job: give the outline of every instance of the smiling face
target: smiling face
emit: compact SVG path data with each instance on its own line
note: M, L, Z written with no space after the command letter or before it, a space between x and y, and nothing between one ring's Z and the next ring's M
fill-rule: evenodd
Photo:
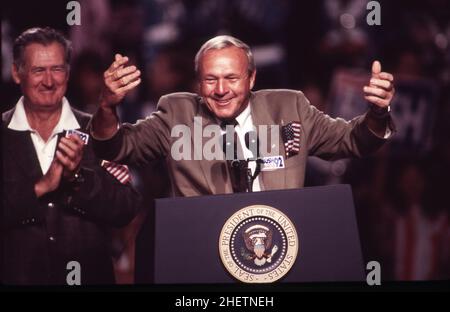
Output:
M23 62L19 68L13 64L12 73L15 83L20 84L22 92L24 96L24 104L33 110L50 111L59 108L67 88L68 76L68 66L65 62L65 52L62 45L56 42L48 45L44 45L37 43L33 43L25 47L23 54Z
M221 119L229 119L235 117L247 107L249 101L250 91L254 85L256 71L250 74L248 71L248 60L244 51L236 47L232 46L221 49L214 49L206 51L200 59L199 68L199 86L200 94L204 99L210 111L216 116Z

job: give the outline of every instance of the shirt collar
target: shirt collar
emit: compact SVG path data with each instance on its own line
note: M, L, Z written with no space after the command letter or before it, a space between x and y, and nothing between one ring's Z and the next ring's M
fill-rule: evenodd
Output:
M235 118L237 122L238 122L240 126L243 126L246 122L249 117L250 119L251 111L251 106L249 102L247 106L236 118Z
M73 112L67 99L63 96L62 103L62 109L60 118L58 122L53 131L53 133L60 133L66 130L75 129L79 129L80 126ZM8 127L13 130L20 131L36 131L31 128L28 122L23 102L24 97L22 96L17 103L12 117Z

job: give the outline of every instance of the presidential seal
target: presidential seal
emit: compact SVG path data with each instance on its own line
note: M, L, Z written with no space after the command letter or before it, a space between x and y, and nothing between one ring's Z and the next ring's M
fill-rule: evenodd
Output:
M239 281L246 283L269 283L274 282L283 277L292 267L295 262L297 256L299 243L297 233L294 225L290 219L280 211L272 207L263 205L252 205L244 208L236 212L227 220L222 229L219 240L219 251L222 262L230 274Z

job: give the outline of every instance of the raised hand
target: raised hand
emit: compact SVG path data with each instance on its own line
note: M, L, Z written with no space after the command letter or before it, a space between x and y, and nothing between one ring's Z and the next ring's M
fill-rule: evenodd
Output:
M129 60L128 57L117 54L115 56L115 61L111 65L104 73L104 87L102 91L100 105L104 107L112 107L118 105L129 91L133 89L140 84L141 80L140 76L141 72L134 65L126 66Z
M374 61L372 65L372 76L370 80L369 86L364 86L363 90L365 94L365 99L370 102L382 108L388 107L394 95L395 90L393 84L394 78L392 74L385 72L381 72L381 65L379 61Z

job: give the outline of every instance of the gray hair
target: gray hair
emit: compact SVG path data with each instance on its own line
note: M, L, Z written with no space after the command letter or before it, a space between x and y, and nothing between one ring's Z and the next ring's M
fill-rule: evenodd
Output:
M256 68L254 58L251 50L249 46L242 41L234 37L226 35L220 35L222 36L217 36L209 40L203 44L197 53L195 57L195 71L198 76L199 70L199 66L200 60L204 53L210 50L217 49L223 49L229 47L234 46L243 50L247 56L248 64L248 73L251 74L255 71Z
M71 57L72 53L72 45L70 41L64 37L64 35L58 31L52 28L48 27L43 28L35 27L26 30L17 37L14 42L13 47L13 56L14 64L19 68L23 65L24 61L24 52L26 47L31 44L36 43L41 44L47 46L55 42L60 44L64 48L66 65L70 66Z

